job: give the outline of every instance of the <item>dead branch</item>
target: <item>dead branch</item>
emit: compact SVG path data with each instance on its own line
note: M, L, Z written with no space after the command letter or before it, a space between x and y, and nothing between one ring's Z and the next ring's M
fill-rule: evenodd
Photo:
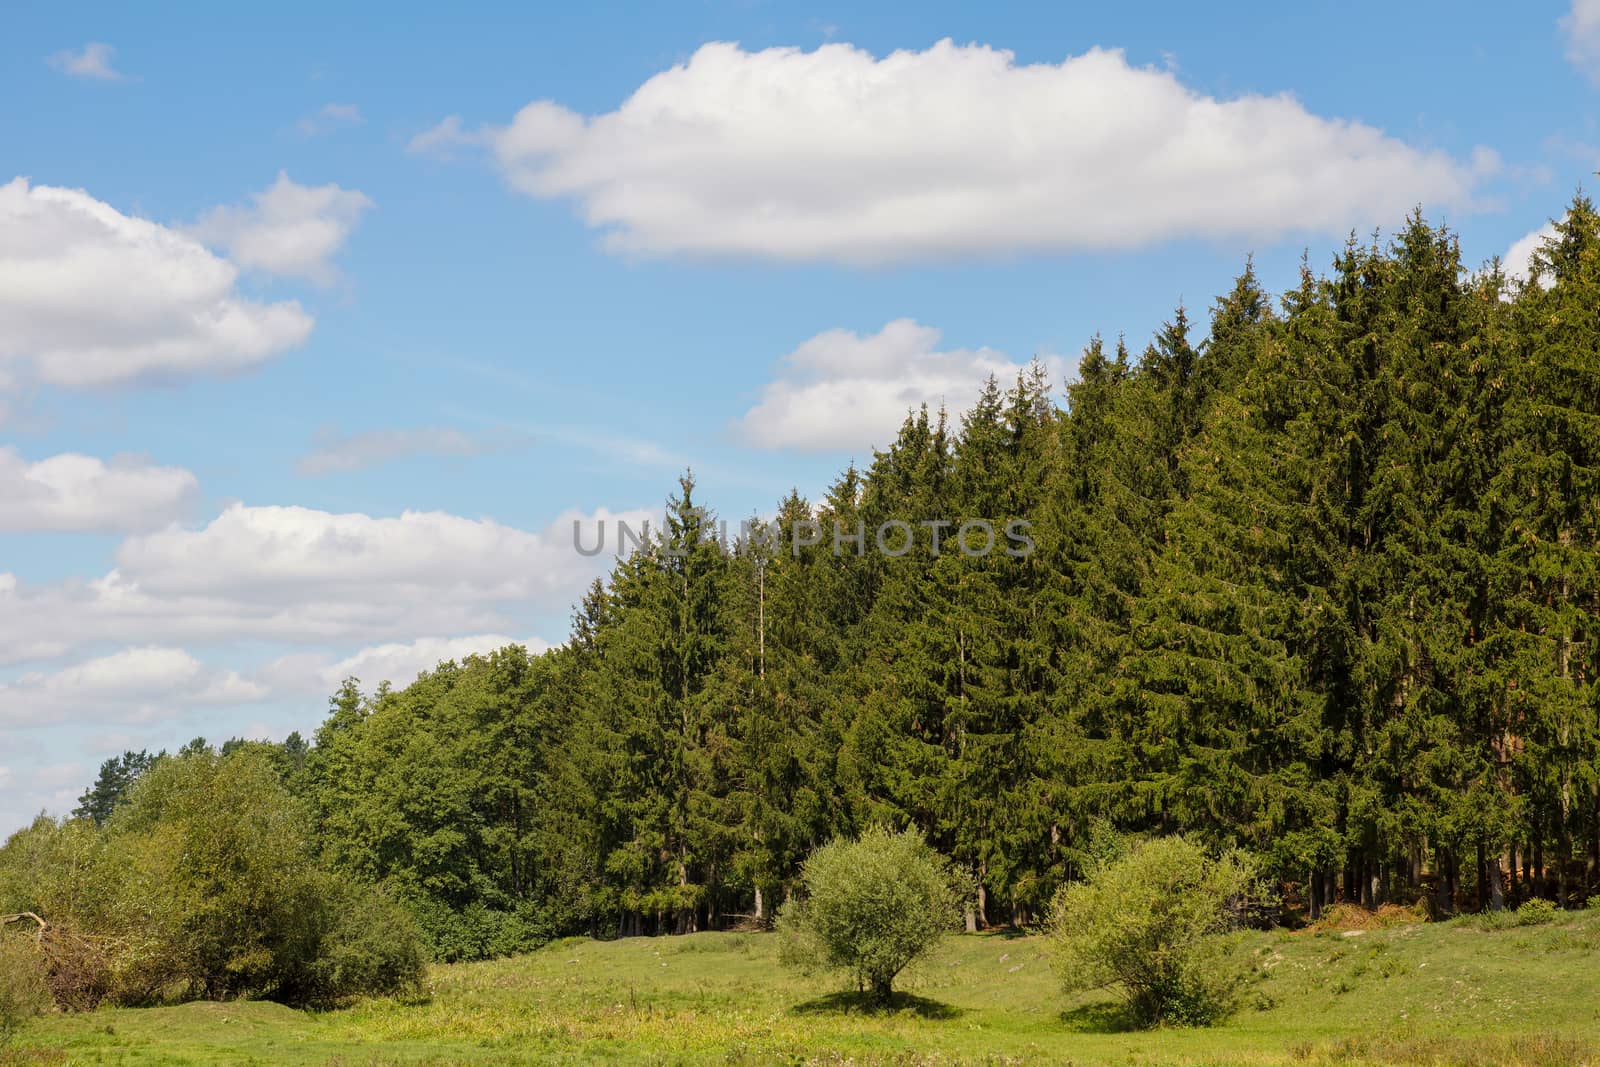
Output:
M36 940L42 941L44 935L49 929L49 924L38 915L30 911L4 915L0 915L0 927L25 920L31 920L37 924Z

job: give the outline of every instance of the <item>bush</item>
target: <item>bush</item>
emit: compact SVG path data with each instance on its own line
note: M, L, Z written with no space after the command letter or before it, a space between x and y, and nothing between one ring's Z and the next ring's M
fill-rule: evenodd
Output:
M39 947L50 992L62 1008L87 1011L103 1001L127 1005L187 998L269 997L293 1004L332 1004L362 993L397 993L421 977L422 945L411 917L375 890L333 875L317 860L304 813L262 752L247 746L223 758L207 750L157 761L102 830L83 820L59 823L43 818L0 846L0 912L33 911L49 921Z
M509 910L492 908L480 901L474 901L463 907L455 907L445 901L418 893L401 893L401 899L419 929L433 959L443 962L458 962L496 958L534 951L553 939L556 931L535 905L525 902Z
M1069 989L1116 987L1122 994L1133 1017L1140 1024L1206 1025L1225 1017L1237 1006L1248 970L1232 957L1228 932L1236 929L1257 880L1253 863L1237 852L1215 860L1200 846L1182 837L1169 837L1136 844L1123 857L1091 871L1088 881L1066 886L1057 896L1051 932L1057 965Z
M330 1008L359 995L395 995L418 988L426 968L422 943L412 914L375 887L357 883L345 883L329 878L325 885L313 949L304 954L304 970L286 979L280 991L283 1000Z
M1521 904L1514 912L1516 925L1522 926L1546 924L1555 920L1560 916L1560 908L1552 901L1542 898L1533 898Z
M802 895L779 911L780 961L791 966L848 971L880 1003L890 999L894 978L912 962L930 951L946 933L958 928L967 890L948 861L927 845L920 833L872 828L855 840L837 839L817 850L803 866Z
M43 959L33 937L8 934L0 927L0 1044L4 1043L27 1020L42 1013L52 1005Z

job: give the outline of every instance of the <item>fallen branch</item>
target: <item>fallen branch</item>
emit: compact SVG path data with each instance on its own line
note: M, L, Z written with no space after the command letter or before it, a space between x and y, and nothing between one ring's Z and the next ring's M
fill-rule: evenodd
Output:
M29 911L4 915L0 915L0 927L25 920L31 920L36 923L38 928L35 935L36 940L42 941L44 935L49 928L49 924L38 915Z

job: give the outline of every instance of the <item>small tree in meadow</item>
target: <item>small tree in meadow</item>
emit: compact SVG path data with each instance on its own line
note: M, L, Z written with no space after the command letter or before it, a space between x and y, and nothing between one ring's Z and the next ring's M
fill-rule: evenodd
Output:
M839 838L817 850L804 865L802 895L779 911L777 923L781 938L780 960L790 966L848 971L880 1003L890 1000L894 980L909 964L931 951L945 934L959 928L966 892L959 873L914 830L896 833L874 826L855 840Z
M1070 990L1113 987L1121 992L1133 1017L1142 1024L1209 1025L1234 1010L1247 973L1240 961L1230 956L1227 934L1237 926L1242 906L1258 880L1252 862L1240 852L1213 858L1201 846L1179 835L1134 844L1126 853L1092 870L1086 882L1069 884L1057 895L1052 930L1056 965Z

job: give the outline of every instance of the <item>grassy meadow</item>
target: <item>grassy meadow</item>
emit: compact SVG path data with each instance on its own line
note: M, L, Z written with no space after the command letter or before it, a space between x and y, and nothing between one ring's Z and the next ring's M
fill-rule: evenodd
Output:
M1307 1064L1600 1065L1600 913L1590 909L1539 926L1489 925L1478 919L1379 926L1362 913L1320 931L1251 933L1242 949L1259 954L1265 973L1234 1020L1210 1030L1129 1031L1106 995L1064 996L1050 968L1043 937L993 934L956 937L905 977L902 1001L893 1012L868 1012L835 979L780 970L772 935L725 933L601 942L570 938L520 958L432 968L425 991L411 1000L372 999L340 1011L314 1014L256 1001L49 1015L28 1025L0 1058L0 1064L1009 1064L1138 1065Z

